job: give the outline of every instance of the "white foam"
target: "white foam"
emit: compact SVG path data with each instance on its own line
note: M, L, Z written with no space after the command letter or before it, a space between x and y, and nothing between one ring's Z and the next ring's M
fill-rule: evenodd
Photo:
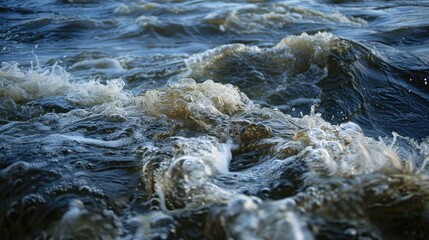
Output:
M121 79L115 79L109 80L106 84L102 84L98 81L93 80L87 81L73 81L70 75L62 68L56 65L51 68L44 71L38 71L31 69L25 72L20 69L16 63L3 63L0 72L0 95L4 97L9 98L18 103L23 103L42 98L53 96L63 96L72 103L79 106L88 107L116 101L125 102L130 99L130 94L122 90L126 83Z
M353 123L348 123L341 126L332 125L324 121L320 116L315 115L305 116L297 121L307 127L306 131L299 132L294 136L294 140L301 142L299 154L308 164L312 174L319 176L350 176L371 173L386 168L401 169L400 159L391 148L370 138L365 137L358 126Z
M211 168L211 172L218 174L220 173L223 174L229 172L229 163L232 157L231 151L232 145L227 143L219 143L217 139L209 137L189 138L177 137L174 142L174 146L179 149L176 150L178 153L176 157L181 158L194 158L202 160L205 164Z
M142 15L135 20L136 24L137 24L143 27L152 26L158 26L162 25L162 21L157 17L155 16L148 16Z
M114 9L114 13L120 15L127 15L131 13L132 12L130 8L128 8L130 7L124 4L121 4L119 5Z
M199 158L190 156L183 156L174 160L164 172L160 172L155 175L155 185L158 194L165 195L168 202L176 207L182 208L187 208L191 209L212 203L217 203L228 202L230 199L239 196L232 191L220 187L210 181L212 173L210 167Z
M65 95L71 87L71 83L69 82L70 76L64 69L54 66L51 70L47 70L43 72L39 72L31 69L26 72L22 72L18 67L18 64L14 63L7 63L3 62L0 72L0 96L2 96L10 98L16 102L27 102L39 98L48 96Z
M297 58L302 59L309 59L310 61L304 61L300 60L295 62L300 63L313 63L320 66L324 66L328 55L333 47L332 45L333 41L338 40L338 38L330 33L323 32L319 32L313 35L308 35L307 33L303 33L297 36L289 36L281 40L274 48L281 49L286 48L290 49L291 53ZM298 69L302 68L302 66L294 66Z
M183 79L178 83L163 89L155 90L149 90L137 98L140 109L147 114L158 117L165 115L171 118L189 120L203 128L208 128L212 118L219 117L226 117L237 113L244 110L250 106L250 102L248 98L235 87L229 84L225 85L214 82L210 80L201 83L197 83L191 79Z
M307 239L313 239L313 236L304 220L298 214L294 212L294 209L287 206L284 201L262 202L254 198L246 197L241 197L230 201L225 212L222 217L224 226L228 231L228 238L233 239L241 239L245 240L250 239L274 239L278 240L285 239L296 239L300 240Z
M108 81L107 80L107 84L102 84L98 81L80 82L73 84L73 86L70 90L66 95L66 99L75 104L81 106L93 106L116 100L125 100L128 98L127 93L124 92L123 89L125 85L124 81L121 79L113 79Z
M211 13L203 18L205 22L219 25L219 28L222 32L229 31L242 34L247 34L260 33L267 30L277 29L281 29L293 23L315 23L322 22L327 23L331 22L354 25L366 24L366 21L360 18L348 17L337 11L329 13L323 13L319 11L280 3L276 4L268 5L246 5L240 8L236 8L227 12L222 12L215 14Z

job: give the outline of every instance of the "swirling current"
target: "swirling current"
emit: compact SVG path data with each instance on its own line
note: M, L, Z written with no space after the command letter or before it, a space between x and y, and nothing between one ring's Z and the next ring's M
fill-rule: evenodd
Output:
M429 85L429 2L400 0L314 0L296 1L254 0L210 1L196 0L154 1L132 0L1 0L0 5L0 228L0 239L288 239L427 239L429 235Z

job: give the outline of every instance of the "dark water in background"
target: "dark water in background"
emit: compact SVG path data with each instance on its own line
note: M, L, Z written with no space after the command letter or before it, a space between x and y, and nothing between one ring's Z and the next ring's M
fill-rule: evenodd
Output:
M425 239L429 234L429 180L427 172L429 123L429 85L429 1L165 1L64 0L16 1L2 0L0 4L0 59L3 63L0 75L0 239L325 239Z

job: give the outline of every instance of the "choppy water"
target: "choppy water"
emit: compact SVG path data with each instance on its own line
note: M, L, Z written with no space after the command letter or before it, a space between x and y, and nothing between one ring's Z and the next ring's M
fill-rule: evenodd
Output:
M0 4L0 114L0 239L349 239L426 239L429 235L429 177L428 173L429 147L429 32L429 1L352 1L330 0L286 1L232 1L44 0L32 1L2 0Z

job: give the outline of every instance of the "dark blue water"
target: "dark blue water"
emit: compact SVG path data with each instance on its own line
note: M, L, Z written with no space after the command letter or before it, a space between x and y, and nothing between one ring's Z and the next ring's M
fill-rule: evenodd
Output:
M426 229L429 194L427 169L429 124L429 57L429 1L136 1L59 0L27 1L4 0L0 2L0 149L0 239L385 239L423 239L429 234Z

